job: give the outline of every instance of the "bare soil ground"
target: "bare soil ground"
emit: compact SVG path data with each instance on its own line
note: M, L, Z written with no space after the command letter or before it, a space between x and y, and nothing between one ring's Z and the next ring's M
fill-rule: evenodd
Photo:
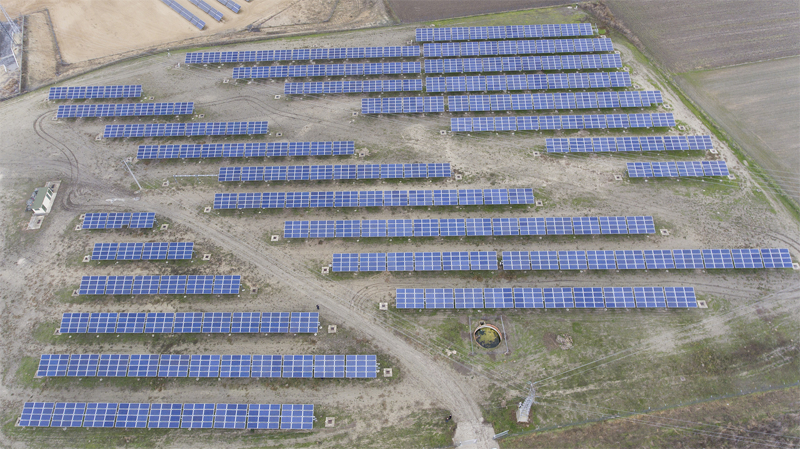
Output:
M447 0L439 1L417 0L389 0L389 5L393 14L403 23L407 23L446 19L474 15L495 13L560 5L568 5L575 3L563 0L508 0L504 1L466 0Z
M23 88L37 86L53 80L57 74L58 67L57 48L48 24L48 17L46 12L37 12L27 16L25 20L23 62L24 71Z
M496 447L491 435L509 427L493 410L511 410L530 379L541 381L543 398L646 408L697 395L729 393L740 388L796 377L798 318L798 277L795 271L596 273L505 273L320 275L334 252L483 250L789 247L796 260L800 254L800 232L794 219L752 178L723 142L713 141L720 154L535 156L550 135L624 136L635 131L445 135L451 114L365 117L359 114L361 96L285 97L282 81L229 82L232 66L176 66L183 56L174 52L135 59L78 77L71 84L143 84L146 94L160 101L194 101L204 121L269 120L272 135L235 141L354 140L367 157L249 159L136 162L132 169L146 189L138 193L121 161L144 143L232 142L226 138L94 140L108 123L140 123L139 119L52 120L57 105L37 91L1 104L0 191L2 234L0 326L6 343L0 349L3 446L86 447L88 440L153 447L443 447L454 441L479 440L473 447ZM35 359L40 353L130 352L188 353L375 353L399 375L367 382L143 381L32 380ZM23 401L34 399L103 401L250 402L315 403L320 417L335 416L342 426L305 433L167 432L102 432L14 429L13 422ZM633 236L457 239L268 241L290 219L571 216L615 214L656 216L657 228L669 228L671 236ZM392 301L394 288L410 286L539 286L692 285L713 305L710 309L671 312L631 311L534 311L426 312L378 311L378 301ZM62 311L309 311L320 305L323 324L339 324L341 334L293 337L233 336L67 338L51 336ZM452 188L532 187L545 206L261 211L202 213L215 192L406 189L432 186ZM331 182L227 185L210 178L177 181L173 174L214 174L220 166L340 163L382 162L450 162L463 177L461 181ZM69 295L83 274L238 272L259 294L209 298L160 296L127 298L74 298ZM196 241L200 252L212 252L211 262L85 264L79 261L96 241ZM689 160L724 157L736 175L736 181L700 180L614 181L629 160ZM411 26L235 45L232 50L381 45L401 45L414 35ZM123 210L156 212L159 222L171 223L169 231L74 231L81 212ZM468 322L482 316L503 321L509 336L510 356L497 352L469 356ZM54 210L36 233L24 232L24 201L41 182L64 179ZM657 75L618 42L624 61L641 89L657 88ZM670 91L664 95L689 135L709 132ZM541 425L573 422L586 413L567 411L539 416ZM570 334L575 344L570 350L548 349L545 334ZM757 343L749 354L736 353L733 346L747 340ZM443 425L445 414L452 414L457 428ZM634 372L629 384L618 379Z

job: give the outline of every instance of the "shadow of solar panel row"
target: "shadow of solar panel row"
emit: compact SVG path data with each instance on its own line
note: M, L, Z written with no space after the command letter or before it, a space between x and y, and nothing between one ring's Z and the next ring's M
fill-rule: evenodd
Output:
M137 98L142 96L142 85L115 85L113 86L92 86L70 87L52 87L49 89L48 100L83 99L97 99L120 98Z
M281 142L197 144L163 145L138 145L137 159L163 159L196 158L247 157L319 156L354 155L354 141L330 141L326 142Z
M226 7L235 13L237 13L240 11L241 7L240 5L236 3L231 0L217 0L218 2Z
M285 95L302 94L334 94L339 93L388 92L407 92L422 91L422 80L418 79L407 79L403 80L383 80L361 81L337 81L285 83L284 88Z
M313 404L253 404L207 403L203 404L185 403L114 403L58 402L26 402L16 426L25 427L135 428L208 429L312 429L315 421Z
M280 181L313 180L368 179L385 179L436 178L451 177L450 163L420 163L418 164L379 164L357 165L323 165L301 166L273 166L233 167L220 167L218 178L219 182L232 181Z
M636 128L666 128L675 126L675 121L672 113L645 113L641 114L556 115L524 116L489 117L469 117L451 118L451 132L457 132L548 130L569 129L613 129Z
M127 334L132 333L263 333L316 333L319 326L319 312L213 312L149 313L104 312L100 313L63 313L58 334L86 333L98 334L105 333Z
M713 161L678 161L656 162L631 162L627 163L627 170L629 177L634 178L667 177L721 177L730 175L726 162L721 160L715 160Z
M220 193L215 193L213 209L280 208L354 207L392 207L478 205L524 204L535 204L532 189L472 189L456 190L365 191L313 192Z
M773 249L709 249L677 250L636 250L596 251L592 250L560 251L503 251L502 264L503 270L596 270L699 269L789 268L793 265L787 248ZM406 253L334 253L331 267L334 272L380 271L442 271L497 270L497 252L410 252Z
M134 243L95 243L92 250L91 259L99 261L106 260L187 260L192 258L194 242L154 242Z
M415 41L420 42L454 41L496 39L535 38L582 36L591 36L597 34L590 23L581 23L579 24L553 24L531 25L519 25L476 27L443 27L421 28L415 29Z
M464 91L515 90L549 90L572 89L592 89L626 87L631 87L629 72L591 72L589 73L567 73L500 75L483 75L448 77L427 77L425 83L427 92L446 92L450 89L460 89Z
M572 287L532 288L508 287L499 288L396 288L396 309L429 309L538 308L698 308L694 287Z
M480 236L559 235L643 234L655 234L655 228L652 216L626 217L604 217L473 218L437 219L356 220L286 221L284 225L284 238L338 238L393 237L437 237Z
M241 282L241 275L236 275L149 275L145 276L83 276L78 291L78 295L129 295L152 294L238 294Z
M131 229L152 228L155 222L155 213L149 212L136 212L132 213L128 212L110 213L102 212L104 213L86 213L81 224L81 229L120 229L124 227Z
M583 38L580 39L527 40L483 41L440 43L425 43L422 48L425 58L472 56L517 55L551 54L613 52L614 48L611 39L605 38ZM619 60L619 55L613 53L606 56L616 56Z
M268 121L260 122L218 122L196 123L172 123L150 124L106 125L104 129L103 138L136 137L169 137L212 136L251 135L257 135L268 134Z
M254 79L300 77L358 76L363 75L415 74L421 73L421 62L413 62L358 63L336 64L292 65L249 67L237 67L233 69L232 79Z
M191 3L196 6L215 20L219 22L223 19L223 14L214 8L209 5L203 0L187 0Z
M546 138L546 144L547 152L553 153L582 152L619 152L642 151L677 151L700 150L709 150L713 148L711 137L707 135L699 135L697 136L672 136L624 137L564 138Z
M56 118L106 117L141 116L188 115L193 113L194 102L181 102L177 103L144 103L122 104L92 104L70 105L60 105L57 110Z
M155 354L42 354L35 377L100 377L229 378L375 378L378 369L376 355L284 355L205 355Z
M287 61L321 60L358 59L370 59L416 57L421 57L420 46L390 46L386 47L363 47L275 50L212 52L192 52L186 54L185 63L189 64L210 63L235 63L258 62Z
M205 26L205 22L200 19L182 6L174 0L160 0L165 4L181 15L185 19L200 30L203 30Z

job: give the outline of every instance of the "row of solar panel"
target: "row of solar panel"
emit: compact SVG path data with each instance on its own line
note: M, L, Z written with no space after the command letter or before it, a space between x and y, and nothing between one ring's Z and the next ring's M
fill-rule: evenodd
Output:
M594 69L610 69L623 67L617 54L610 55L605 54L601 55L582 55L586 58L579 55L506 57L487 58L445 59L426 59L424 69L427 74L446 73L497 72L519 72ZM583 74L606 74L610 77L621 77L625 72L611 71L613 72L592 72ZM590 83L597 87L608 87L600 75L593 75L597 81ZM573 73L578 76L582 73Z
M237 67L233 69L232 79L252 79L298 77L319 77L373 75L406 74L421 74L421 62L413 62L360 63L336 64L290 65L245 67Z
M207 136L254 135L268 134L268 121L258 122L218 122L196 123L172 123L150 124L106 125L104 129L103 138L136 137L162 137Z
M163 313L157 312L121 313L113 312L91 313L63 313L58 333L62 334L83 333L97 334L102 333L148 333L152 334L159 333L316 333L319 326L319 312L195 312Z
M653 216L602 216L600 217L564 217L433 219L359 220L286 221L284 225L284 238L334 238L385 237L505 236L532 235L574 235L655 234Z
M196 6L204 12L211 16L213 19L219 22L223 19L223 14L214 8L209 5L203 0L187 0L191 3Z
M91 255L91 260L187 260L192 258L193 248L194 242L147 242L143 243L95 243Z
M520 189L504 189L426 190L394 191L349 191L327 192L282 192L252 193L215 193L213 209L285 208L348 207L381 207L482 205L527 204L535 204L532 189Z
M252 429L312 429L314 420L314 406L310 404L247 404L133 403L38 402L26 402L16 426L27 427L144 428L177 428Z
M596 269L600 270L655 269L704 269L749 268L791 268L792 264L788 249L700 249L694 250L644 250L590 251L502 251L504 270L579 270ZM382 271L443 271L498 270L497 252L473 252L345 253L334 253L332 265L333 272Z
M60 105L57 110L56 118L97 117L149 116L178 115L192 114L194 110L194 102L183 102L181 103L136 103L114 104L91 104L69 105Z
M369 93L392 92L407 92L422 91L422 79L405 79L403 80L382 80L360 81L338 81L285 83L284 88L284 93L288 95L301 94L323 94L346 93Z
M451 118L451 132L507 131L578 129L593 129L675 127L675 121L672 113L645 113L639 114L560 115L490 117L469 117Z
M232 12L236 13L240 12L241 6L231 0L216 0L220 3L232 11ZM250 0L245 0L248 1Z
M603 38L585 38L581 39L528 40L482 41L443 43L424 43L423 48L423 53L426 58L473 56L523 55L559 54L605 52L613 52L614 48L611 39ZM616 56L619 60L619 54L610 53L602 56Z
M82 295L129 295L152 294L239 294L241 282L241 275L146 275L144 276L83 276L77 294Z
M541 288L517 288L396 288L396 308L401 309L438 309L443 308L456 309L513 308L698 308L694 287L563 287Z
M628 176L632 178L641 177L707 177L730 176L726 161L716 160L713 161L686 161L650 162L637 162L627 163Z
M322 156L351 155L355 153L353 141L330 141L326 142L277 142L209 144L139 145L137 152L137 159L207 158L238 157L272 157L295 156Z
M524 25L493 26L481 27L460 27L416 28L415 33L416 42L457 41L466 40L489 39L534 38L580 36L590 36L595 34L593 27L590 23L579 23L577 24L558 24Z
M313 60L364 59L397 58L406 57L421 57L421 46L389 46L387 47L369 47L333 48L274 50L214 52L195 52L187 53L185 57L185 64L216 63L235 63Z
M42 354L35 377L153 377L238 378L375 378L377 367L376 355L366 355L229 355L125 354Z
M52 87L49 89L48 100L78 99L113 98L137 98L142 96L142 85L115 85L113 86L91 86L69 87Z
M200 19L174 0L160 0L164 3L178 13L187 20L193 25L200 30L203 30L205 26L205 22Z
M81 225L81 229L119 229L125 226L131 229L153 228L155 220L155 213L149 212L136 212L132 213L128 212L108 213L104 212L102 213L85 213Z
M417 164L377 164L355 165L323 165L301 166L273 166L233 167L220 167L219 171L218 180L222 182L229 181L276 181L361 179L432 178L451 177L451 171L449 163Z
M631 87L631 81L628 72L591 72L587 73L562 73L515 75L485 75L450 77L426 77L426 92L443 91L453 90L461 88L465 91L529 90L545 90Z
M546 138L546 150L551 153L584 152L606 152L655 151L676 151L699 150L708 150L713 148L710 135L700 135L696 136L659 136L637 137L605 137L583 138Z

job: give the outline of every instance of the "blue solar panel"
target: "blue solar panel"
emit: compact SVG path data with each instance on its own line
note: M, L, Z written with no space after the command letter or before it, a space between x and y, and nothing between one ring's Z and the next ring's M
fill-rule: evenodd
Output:
M646 269L646 264L642 250L615 250L615 256L617 263L617 268L621 270L632 269Z
M492 218L492 229L493 235L500 236L519 235L519 224L517 218Z
M456 309L479 308L484 308L483 289L479 288L457 288L453 290L454 298L454 305Z
M130 359L130 355L124 354L101 354L99 358L97 373L97 377L125 377L127 374L127 370Z
M314 406L309 404L282 404L280 419L280 429L313 429L314 412Z
M484 291L485 308L514 308L514 300L512 288L486 288Z
M663 287L634 287L633 290L637 308L666 308L666 302Z
M345 355L316 355L314 358L314 378L345 378Z
M281 404L249 404L247 411L247 429L279 429Z
M520 218L519 221L520 231L520 235L546 235L546 223L545 218L537 217L535 218Z
M254 355L252 358L251 372L250 377L255 378L277 378L281 377L282 369L282 356L278 355Z
M471 254L468 252L443 252L442 255L443 271L466 271L470 270L470 266Z
M189 369L190 359L190 355L172 354L162 354L160 357L158 367L158 377L187 377Z
M503 266L504 270L531 270L530 253L526 251L503 251L502 256Z
M573 288L575 308L603 308L604 306L603 293L601 288L597 287L576 287Z
M607 308L634 308L635 306L633 289L630 287L606 287L602 289L605 300L605 304Z
M414 271L414 262L413 253L409 252L407 253L387 253L387 271Z
M213 417L213 428L224 429L242 429L246 428L248 413L248 404L229 404L219 403L214 410Z
M480 189L464 189L462 190L458 190L458 197L459 205L483 205L483 191Z
M91 313L86 331L88 333L111 333L115 332L117 325L118 313Z
M702 254L705 268L710 269L715 269L734 268L733 260L729 249L703 249Z
M543 288L542 291L545 308L574 308L574 303L572 288L566 287L557 287L555 288Z
M664 287L666 307L671 308L694 308L698 307L694 287Z
M138 313L119 313L116 329L116 333L142 333L144 330L146 322L146 313L142 312Z
M118 243L95 243L92 252L91 256L91 260L115 260L117 255Z
M558 255L559 265L561 270L583 270L588 268L587 259L585 251L580 250L578 251L558 251Z
M150 407L150 403L120 403L117 412L115 426L117 428L143 428L147 427L147 424Z
M626 221L626 217L622 216L603 216L599 217L598 216L602 235L603 234L628 234L628 226Z
M763 263L765 268L792 268L792 258L787 248L763 248L760 250Z
M107 280L107 276L83 276L81 282L78 292L79 295L100 295L104 294Z
M55 405L53 402L25 402L23 408L20 418L17 424L18 426L27 427L49 427L52 417Z
M316 333L319 326L319 312L291 312L289 331L291 333Z
M514 306L517 308L544 308L544 296L541 288L513 288Z
M53 427L81 427L82 425L86 409L86 403L72 402L58 402L54 405L52 420L50 426Z
M222 355L220 361L220 370L219 377L224 378L246 378L250 377L251 359L253 358L249 355ZM258 327L252 332L257 333L258 331Z
M172 333L175 320L175 313L147 313L145 320L144 333Z
M573 233L572 219L569 217L545 217L546 231L548 235L572 235Z
M534 270L559 270L559 259L557 251L530 251L531 263L531 268Z
M644 256L647 268L650 269L671 269L675 268L675 264L673 258L671 250L644 250Z
M672 251L673 256L675 263L675 267L678 269L700 269L704 268L703 258L701 250L681 250L677 249Z
M181 423L181 414L183 405L179 403L154 403L150 405L150 409L148 417L148 428L179 428Z
M287 355L283 357L283 370L282 377L287 378L312 378L314 365L312 355Z
M401 309L421 309L425 307L425 293L424 289L418 288L398 288L396 291L396 308Z
M345 378L377 378L377 359L375 355L347 355L345 359L346 361L346 365Z
M198 378L219 377L220 369L220 363L221 355L191 355L189 365L189 372L188 376Z
M203 314L202 325L202 333L227 333L231 331L231 326L232 314L229 312L207 312Z
M616 261L614 256L614 252L609 250L605 251L595 251L591 250L587 251L588 267L590 269L596 269L600 270L605 269L616 269Z
M183 405L180 428L196 429L201 428L213 428L213 423L215 404L211 403L207 403L195 404L187 403Z
M454 306L454 291L450 288L425 288L425 308L432 309L438 309L443 308L452 309Z
M357 253L333 253L332 270L334 272L355 272L359 271L359 258Z
M159 363L159 355L154 355L134 354L130 356L127 377L155 377L158 375Z
M360 256L360 271L386 271L387 262L386 253L361 253Z
M474 251L469 253L470 263L470 270L498 270L497 259L497 253L494 251Z
M67 354L41 354L39 363L36 375L36 377L62 377L67 375L67 371L69 367L69 362L70 356Z
M439 219L439 232L441 236L462 236L466 235L466 231L464 219Z
M466 227L466 231L468 236L492 236L492 220L488 218L467 218L465 221Z
M113 428L114 426L117 413L118 403L88 403L86 409L83 427L88 427Z
M241 283L241 275L214 275L213 294L239 294Z

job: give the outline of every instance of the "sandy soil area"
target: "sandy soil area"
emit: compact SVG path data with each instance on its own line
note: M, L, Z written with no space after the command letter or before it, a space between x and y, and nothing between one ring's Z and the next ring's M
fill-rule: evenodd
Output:
M439 130L449 130L450 114L366 117L359 115L361 97L332 95L300 98L283 96L283 82L226 82L232 67L175 65L182 57L174 53L133 60L79 77L70 84L143 84L145 93L159 101L194 101L205 121L268 120L272 134L252 141L355 140L357 148L370 150L367 157L326 158L326 163L395 162L450 162L464 179L438 182L310 183L222 185L210 177L197 182L177 182L173 174L214 174L224 165L315 164L323 159L303 158L135 163L132 170L147 189L137 194L121 160L135 155L138 144L184 140L94 140L110 120L52 120L56 107L40 92L8 100L0 108L4 144L0 148L0 219L8 232L0 236L2 246L0 319L7 344L0 347L0 363L5 367L0 406L15 413L29 399L242 402L312 402L321 409L347 417L348 425L275 445L307 444L326 448L354 445L358 436L371 435L370 447L396 447L383 432L419 410L447 409L458 425L455 441L478 440L472 447L495 447L492 428L483 423L481 407L489 392L480 366L464 368L443 355L443 348L413 333L415 319L395 310L379 312L378 301L390 299L394 288L415 285L449 286L562 285L697 285L698 291L744 303L758 292L774 292L773 304L794 317L799 316L795 272L764 271L752 276L733 273L574 273L525 274L509 279L401 274L334 278L319 274L334 252L405 250L481 250L790 247L795 260L800 254L800 233L795 222L751 178L722 142L713 142L738 178L734 181L700 180L614 181L614 174L624 174L625 161L717 158L713 154L661 155L534 156L552 133L441 135ZM137 388L124 384L49 382L37 388L16 375L24 359L46 352L128 352L220 353L377 353L402 374L390 380L303 383L223 382L164 382ZM417 239L410 242L336 240L272 243L267 236L281 233L285 219L349 218L615 215L654 215L658 228L669 228L671 236L632 236L604 238ZM313 310L320 305L323 323L340 324L342 334L279 338L224 336L154 340L111 337L92 342L50 338L45 331L66 311L234 311ZM542 208L495 208L251 211L239 213L203 213L216 192L365 189L395 189L434 185L451 188L530 187L545 204ZM218 272L243 274L245 284L259 288L259 294L209 299L160 297L72 299L68 294L82 275L120 273L121 269L141 273ZM213 257L208 264L183 265L156 263L86 264L79 262L95 241L192 240ZM411 26L234 46L234 50L320 46L402 45L414 34ZM154 211L160 222L172 223L168 231L74 232L80 213L117 210ZM20 212L33 187L51 178L64 179L55 207L38 233L19 232L28 217ZM206 434L173 433L161 446L252 448L255 440L219 432ZM653 316L647 322L652 339L642 344L643 357L673 350L676 337ZM663 92L689 135L707 133L701 122L680 105L673 93ZM623 49L623 57L640 89L648 89L653 76ZM495 367L512 386L530 374L510 364ZM726 333L711 309L700 326L717 336ZM67 446L75 443L42 437L37 444ZM515 314L513 325L522 330L529 322L524 313ZM626 135L605 130L554 135ZM2 445L27 444L4 434ZM138 123L138 119L123 119L116 123ZM536 365L538 355L525 362Z

